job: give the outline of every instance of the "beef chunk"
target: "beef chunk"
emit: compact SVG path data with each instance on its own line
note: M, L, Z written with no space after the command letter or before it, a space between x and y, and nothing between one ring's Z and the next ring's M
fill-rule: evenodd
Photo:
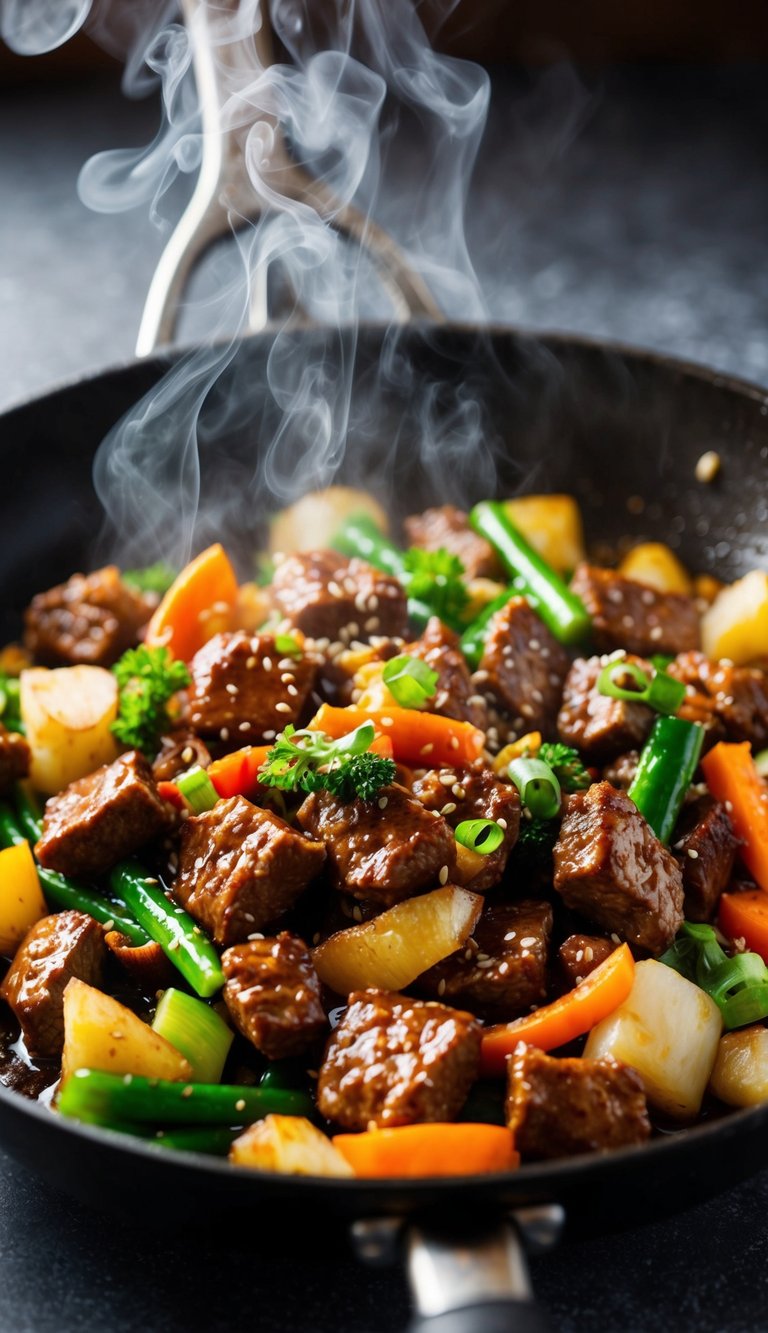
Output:
M720 729L709 738L710 744L725 735L729 741L749 741L757 751L768 743L768 673L758 668L737 667L727 661L711 662L702 653L690 652L679 655L667 670L688 686L688 695L679 715L713 726L712 713Z
M279 1059L302 1054L327 1030L327 1019L320 1000L320 984L308 951L301 938L282 931L277 937L248 941L228 949L223 956L222 964L226 980L224 999L231 1017L239 1031L270 1059Z
M552 736L569 660L568 656L524 598L515 597L492 617L479 670L472 679L502 717L493 719L498 725L501 739L534 729L540 730L547 736Z
M504 1022L526 1013L546 998L546 968L553 916L550 905L542 901L523 901L496 905L485 909L472 936L460 950L422 974L416 984L419 990L431 996L469 1008L490 1022Z
M43 831L35 850L40 864L68 876L90 878L103 874L124 857L132 854L168 828L171 812L158 795L150 766L144 756L137 751L129 751L113 762L74 782L46 803Z
M403 648L403 653L419 658L428 664L438 675L436 694L425 703L425 710L469 723L483 730L488 726L488 716L486 702L474 685L456 635L437 618L433 617L428 622L421 637Z
M283 657L272 634L251 635L239 632L217 634L196 653L190 665L191 682L188 692L184 715L187 725L197 733L241 745L270 740L289 723L296 724L315 679L317 667L313 658L305 653L299 658Z
M651 728L655 713L644 704L613 699L598 692L597 680L608 659L596 656L588 659L578 659L573 663L565 681L561 706L557 721L558 734L563 742L579 750L587 762L602 762L615 757L625 750L642 746ZM650 664L634 655L626 660L646 671L651 671Z
M420 1002L392 992L369 990L350 994L348 1009L330 1039L320 1071L317 1092L318 1108L326 1118L352 1131L432 1121L451 1121L461 1109L479 1069L480 1025L471 1014L431 1002Z
M0 995L9 1004L21 1026L25 1042L32 1055L55 1056L61 1053L64 1039L63 994L68 981L73 977L93 986L100 986L105 952L103 927L91 917L78 911L63 911L43 918L27 933L0 988Z
M627 791L630 787L636 776L639 764L640 754L638 750L632 749L620 755L611 763L604 768L602 776L604 781L619 789Z
M228 946L242 941L288 911L322 869L326 853L321 844L299 834L273 812L257 808L240 795L219 801L212 809L186 820L182 827L175 892L185 908L210 931L218 944Z
M151 603L124 584L116 567L108 566L89 575L75 574L68 581L34 597L25 614L24 643L37 662L44 665L69 665L78 663L109 666L137 641L139 632L151 613Z
M473 531L469 526L466 513L451 504L427 509L423 512L406 518L403 525L408 544L429 551L446 550L460 559L468 577L501 577L503 573L499 560L489 543Z
M461 822L469 819L486 818L502 823L505 837L498 849L483 857L480 871L467 876L462 873L461 861L454 875L454 882L463 884L475 891L481 892L496 885L501 880L508 858L517 838L520 818L520 803L517 790L508 783L501 782L490 769L457 769L444 768L429 770L412 781L412 793L428 810L440 812L454 830Z
M662 845L626 793L618 791L603 781L570 796L554 853L555 872L554 885L566 905L602 927L652 954L660 954L670 943L683 920L683 896L682 873L672 853Z
M277 567L272 586L272 595L277 609L295 627L311 638L344 643L367 640L371 636L403 636L407 627L407 603L403 587L397 579L381 572L357 558L349 559L334 551L316 551L290 556Z
M558 950L558 961L560 972L564 981L566 990L571 990L583 980L615 950L615 942L601 937L575 934L567 937Z
M708 796L704 796L686 806L674 834L673 846L682 870L684 894L684 913L687 920L705 922L711 920L722 892L728 887L739 842L725 806Z
M699 613L695 599L682 594L664 593L643 584L624 578L612 570L581 564L574 573L570 589L581 598L592 618L592 636L596 649L601 652L610 652L620 648L640 655L673 654L698 648L700 636Z
M205 769L211 764L211 756L204 742L192 733L182 731L162 738L160 751L153 763L153 775L156 781L172 781L182 773L195 766Z
M515 1145L525 1160L551 1159L613 1149L646 1141L651 1132L642 1080L635 1070L616 1061L605 1059L555 1058L521 1043L508 1063L506 1111L507 1122L515 1137Z
M327 791L319 791L308 796L297 813L298 824L327 847L330 873L335 886L356 898L375 900L385 907L447 882L455 862L455 838L445 819L431 814L400 785L391 784L381 790L377 799L342 802Z
M31 756L29 746L23 736L18 733L9 731L0 722L0 793L6 792L16 781L24 778L28 775Z

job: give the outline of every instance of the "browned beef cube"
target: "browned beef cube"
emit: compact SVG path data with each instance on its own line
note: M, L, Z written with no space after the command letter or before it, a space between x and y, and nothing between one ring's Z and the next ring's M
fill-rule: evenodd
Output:
M78 911L64 911L42 918L28 932L18 950L0 989L0 995L9 1004L21 1026L27 1048L32 1055L55 1056L61 1052L64 1040L63 1003L64 988L72 977L91 985L100 986L105 952L103 927L91 917Z
M653 954L659 954L670 944L683 919L683 896L682 873L673 855L657 838L628 795L601 781L569 797L554 855L555 872L554 885L566 905L613 934Z
M453 874L453 882L463 884L475 891L481 892L496 885L501 879L510 853L517 839L520 819L520 802L517 790L508 783L501 782L490 769L429 769L413 780L411 792L428 810L440 812L454 830L464 820L481 818L495 820L504 828L504 838L498 849L482 857L481 868L468 876L463 873L460 862Z
M525 1160L551 1159L617 1148L645 1142L651 1133L642 1079L635 1070L616 1061L605 1059L555 1058L521 1043L508 1063L506 1110L507 1122L514 1135L516 1147Z
M473 531L469 526L466 513L451 504L438 507L430 508L423 512L406 518L403 525L408 544L429 551L444 549L460 559L468 577L501 577L503 572L497 556L488 542Z
M596 683L607 659L596 656L588 659L577 659L570 668L565 682L557 725L559 737L566 744L578 749L587 762L603 762L629 749L642 746L651 728L655 713L644 704L619 700L599 694ZM652 671L650 664L635 656L628 656L626 660L646 671Z
M37 662L44 665L67 665L79 663L109 666L128 648L137 642L139 631L151 614L151 603L123 583L116 566L107 566L89 575L75 574L68 581L34 597L25 614L24 643Z
M572 989L582 981L617 948L614 942L603 937L575 934L566 938L558 951L558 964L567 990Z
M357 558L349 559L334 551L315 551L290 556L277 566L272 586L272 596L278 611L295 627L311 638L337 643L364 642L371 636L403 636L407 627L407 602L403 587L397 579L381 572Z
M433 1121L450 1121L458 1114L479 1071L480 1025L471 1014L436 1003L415 1001L392 992L369 990L350 994L348 1009L328 1043L317 1086L317 1104L324 1117L351 1131Z
M321 844L303 836L271 811L258 808L241 796L218 801L212 809L186 820L182 827L175 894L191 914L211 932L218 944L227 946L241 942L288 911L322 869L326 852Z
M725 806L708 796L704 796L686 806L674 834L673 847L682 869L684 894L684 912L686 920L705 922L711 920L723 891L728 887L739 842Z
M251 635L239 632L216 634L196 653L190 665L191 680L184 712L185 722L197 733L241 745L270 740L289 723L296 723L315 680L317 667L314 659L306 653L299 657L284 657L271 634Z
M592 639L599 652L610 652L620 648L640 655L673 654L698 648L700 637L700 616L695 599L681 594L660 592L653 588L625 578L613 571L584 563L577 567L570 587L583 601L592 618Z
M200 767L205 769L211 764L211 756L204 742L191 732L182 730L162 738L160 751L153 763L153 775L156 781L172 781L179 775L192 767Z
M491 619L479 670L472 679L493 705L508 721L509 725L500 732L502 738L537 728L549 737L553 734L564 681L569 665L569 657L524 598L514 598Z
M420 638L402 648L403 653L422 659L438 674L436 694L425 703L425 711L468 722L482 730L487 729L488 713L486 702L473 683L465 658L459 647L459 637L436 617L431 617Z
M546 971L553 916L551 906L542 901L497 904L485 909L471 938L460 950L422 974L416 984L419 990L431 996L466 1007L491 1022L505 1022L528 1012L546 998Z
M31 756L29 746L22 735L8 730L0 722L0 793L4 793L17 781L28 775Z
M139 751L129 751L113 762L76 781L48 800L45 809L43 831L35 850L40 864L68 876L91 878L103 874L124 857L132 854L161 833L170 825L171 811L158 794L149 763Z
M620 755L604 768L602 775L604 781L609 782L613 787L627 791L630 787L636 776L639 764L640 754L638 750L632 749Z
M303 1054L327 1029L327 1019L320 1000L320 983L307 948L301 939L287 932L281 932L277 937L248 941L228 949L223 956L222 965L226 979L224 998L230 1015L238 1030L271 1060Z
M455 857L455 841L452 830L444 818L433 816L398 783L382 788L376 799L342 802L327 791L319 791L308 796L297 813L298 824L327 848L330 873L335 886L356 898L374 900L386 907L451 880Z
M678 656L668 672L688 685L688 697L679 715L708 724L712 734L708 738L710 745L725 735L729 741L749 741L757 751L768 743L768 673L758 668L737 667L727 661L711 662L702 653L690 652ZM705 715L710 709L710 719Z

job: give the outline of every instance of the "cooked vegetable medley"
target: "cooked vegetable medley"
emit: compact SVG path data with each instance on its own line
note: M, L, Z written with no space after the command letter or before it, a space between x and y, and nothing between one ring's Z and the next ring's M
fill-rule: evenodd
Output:
M587 562L578 505L567 495L481 502L467 515L448 505L408 517L398 541L372 498L341 487L304 500L272 521L268 557L254 559L270 581L239 582L225 549L214 544L182 571L102 569L37 595L26 612L24 642L2 652L0 736L0 1080L68 1117L142 1138L159 1149L228 1155L237 1166L345 1178L504 1172L524 1163L642 1143L655 1133L768 1099L768 577L757 570L730 587L695 578L663 544L637 545L615 570Z

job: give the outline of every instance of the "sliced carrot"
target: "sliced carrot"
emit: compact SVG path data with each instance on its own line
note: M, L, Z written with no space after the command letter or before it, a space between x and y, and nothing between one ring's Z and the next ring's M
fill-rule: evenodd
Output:
M222 546L218 542L205 550L182 570L164 596L149 622L145 638L149 646L167 646L175 658L188 662L214 633L233 628L238 594L237 579L233 568Z
M483 1032L481 1052L481 1075L489 1076L503 1074L507 1057L513 1052L518 1042L522 1041L546 1051L558 1048L587 1032L616 1009L628 996L632 987L634 974L634 960L627 944L622 944L570 992L530 1014L507 1024L490 1027Z
M726 804L737 836L742 840L740 856L762 890L768 891L768 787L758 774L748 742L736 743L719 742L700 762L709 790L716 799Z
M322 731L334 738L344 736L367 721L372 721L380 734L391 738L394 760L410 765L430 766L471 764L483 754L485 743L484 733L470 724L434 714L394 707L385 711L366 711L353 707L339 708L324 704L309 724L310 728Z
M761 889L732 894L722 894L719 905L718 924L723 933L733 940L744 938L748 949L760 955L768 963L768 895Z
M244 747L212 762L207 769L208 775L219 796L225 798L237 795L248 796L258 785L258 771L263 765L271 747L266 745Z
M188 808L183 796L176 783L168 780L160 780L157 784L157 791L162 800L166 801L180 811L182 811Z
M515 1150L512 1132L504 1127L479 1123L429 1123L366 1131L359 1134L342 1134L334 1137L332 1141L359 1177L384 1177L395 1178L466 1175L511 1170L519 1166L519 1155Z

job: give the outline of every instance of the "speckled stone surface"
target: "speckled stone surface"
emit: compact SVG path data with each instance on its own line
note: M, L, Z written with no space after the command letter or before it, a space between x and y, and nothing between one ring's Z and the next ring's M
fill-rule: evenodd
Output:
M493 319L531 327L571 329L651 346L768 383L768 81L762 70L610 72L587 86L566 69L551 71L532 88L507 76L497 78L489 134L479 162L468 232ZM313 1251L270 1250L257 1234L206 1238L202 1263L200 1241L167 1234L149 1235L95 1215L50 1190L0 1153L0 1328L22 1333L166 1333L199 1328L218 1333L398 1333L407 1321L407 1298L401 1274L361 1270L348 1255L341 1237L321 1237ZM56 381L130 356L145 292L162 240L139 212L121 216L88 215L77 200L74 183L79 164L100 147L145 143L155 128L152 106L124 103L110 85L0 95L0 405L16 401ZM768 1175L693 1212L623 1234L571 1241L532 1264L536 1289L558 1333L696 1329L696 1333L755 1333L768 1327ZM148 1212L161 1211L162 1200L147 1199Z

